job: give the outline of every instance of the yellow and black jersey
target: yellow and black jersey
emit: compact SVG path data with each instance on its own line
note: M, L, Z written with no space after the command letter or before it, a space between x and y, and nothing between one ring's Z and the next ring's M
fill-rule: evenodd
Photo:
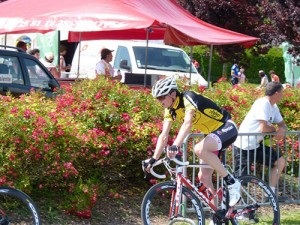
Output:
M187 91L182 93L177 94L177 96L172 107L173 108L165 109L164 119L171 121L175 120L184 121L185 111L192 109L195 113L193 120L193 128L199 130L205 134L208 134L216 130L226 123L231 117L229 113L225 110L217 106L214 102L207 98L201 95L191 91Z

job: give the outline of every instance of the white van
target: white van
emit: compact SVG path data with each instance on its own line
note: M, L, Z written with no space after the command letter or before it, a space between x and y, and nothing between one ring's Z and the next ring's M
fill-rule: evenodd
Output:
M122 74L122 78L121 82L129 84L141 84L153 85L160 76L165 76L186 77L193 84L197 84L200 86L208 86L207 82L198 72L194 66L190 61L190 57L181 49L167 45L149 42L147 49L146 46L146 41L96 41L82 41L77 49L73 58L71 72L69 77L90 78L95 78L95 65L100 59L100 53L102 48L106 48L114 50L112 63L116 76L118 72ZM79 57L78 53L78 49L81 48L81 53ZM80 66L78 68L78 61Z

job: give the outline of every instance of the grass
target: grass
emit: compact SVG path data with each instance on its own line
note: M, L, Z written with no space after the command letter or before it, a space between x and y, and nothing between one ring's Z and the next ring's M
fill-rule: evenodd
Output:
M300 205L294 204L292 205L280 205L281 211L281 225L299 225L300 223Z

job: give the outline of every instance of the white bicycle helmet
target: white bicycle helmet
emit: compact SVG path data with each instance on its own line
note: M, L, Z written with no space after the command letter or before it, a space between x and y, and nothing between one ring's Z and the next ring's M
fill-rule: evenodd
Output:
M169 77L169 78L162 79L158 81L157 82L153 87L152 89L152 93L153 97L157 98L161 96L163 96L169 94L171 90L177 90L178 88L175 79L173 77Z

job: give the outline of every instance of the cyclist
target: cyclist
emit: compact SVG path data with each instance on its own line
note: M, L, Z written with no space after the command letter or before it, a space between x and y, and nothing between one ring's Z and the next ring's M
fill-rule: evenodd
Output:
M198 174L199 178L210 191L214 193L212 181L213 168L223 177L228 186L230 199L229 205L233 206L240 200L240 182L232 177L226 170L221 163L218 156L220 150L227 147L236 140L238 132L235 123L232 121L229 113L223 109L219 108L213 101L201 95L191 91L179 92L175 79L170 77L158 81L152 88L152 94L162 105L165 109L163 128L157 142L155 151L152 157L146 167L146 171L149 172L151 167L159 158L163 150L167 143L169 133L173 120L177 119L183 122L177 136L172 145L167 148L167 157L174 158L185 138L190 132L193 127L200 130L207 136L202 140L196 144L194 149L195 153L199 158L201 163L205 162L212 168L201 168Z

